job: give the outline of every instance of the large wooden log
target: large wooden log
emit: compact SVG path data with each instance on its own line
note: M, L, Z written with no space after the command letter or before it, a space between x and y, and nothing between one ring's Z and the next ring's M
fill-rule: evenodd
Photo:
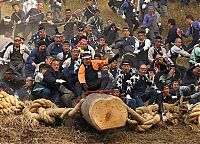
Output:
M91 94L87 96L81 107L81 112L85 120L95 128L98 130L103 130L121 127L125 125L127 120L128 114L126 106L120 98L105 94L100 94L94 93L96 94Z

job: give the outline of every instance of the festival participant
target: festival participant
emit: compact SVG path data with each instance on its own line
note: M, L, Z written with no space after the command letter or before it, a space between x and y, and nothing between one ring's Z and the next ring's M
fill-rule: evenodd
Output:
M63 35L57 31L54 36L54 41L50 44L48 45L47 50L50 55L55 58L56 58L59 53L63 52Z
M100 15L100 10L98 9L96 9L94 13L94 16L90 17L87 22L87 24L93 25L93 32L96 37L100 37L99 36L103 31L103 19Z
M148 38L153 42L156 37L160 35L161 19L159 13L157 12L156 11L154 6L149 6L148 9L148 14L145 15L143 21L143 23L141 27L144 28Z
M60 0L50 0L49 3L51 9L51 13L52 11L54 21L60 21L61 15L62 17L61 13L62 1Z
M144 31L139 31L138 34L138 38L139 44L137 57L139 62L139 64L149 64L148 57L148 51L151 46L151 42L150 40L146 38L146 35Z
M135 32L139 26L139 23L136 17L136 13L135 6L132 2L132 0L127 0L121 5L120 10L121 11L119 11L122 16L122 18L124 18L127 23L131 34L133 34L134 30Z
M36 6L38 7L35 8L31 8L26 14L26 21L27 25L26 25L24 34L24 38L27 38L30 33L33 35L35 33L36 33L40 23L44 20L44 15L43 11L44 7L44 3L42 1L38 1Z
M138 107L144 106L144 102L148 101L148 103L149 105L154 103L155 97L157 94L156 90L152 89L151 90L147 89L147 88L153 84L149 78L148 77L147 72L148 70L147 65L143 64L141 64L139 69L139 73L135 73L130 79L126 81L128 85L127 84L126 94L126 98L125 96L126 102L126 104L130 107L135 110L137 106Z
M78 48L77 47L73 47L75 48L72 48L71 53L71 57L70 57L64 61L62 65L63 69L63 71L64 75L68 78L67 79L69 86L68 88L74 93L76 98L81 98L81 97L82 92L78 90L82 89L81 88L81 87L79 83L78 76L78 70L80 66L82 61L79 56L79 52L80 53Z
M32 49L32 44L34 44L34 47L38 47L38 42L42 40L46 42L47 46L52 43L53 39L48 35L47 35L45 27L41 26L39 27L37 32L30 37L32 38L28 41L28 45L29 49Z
M167 57L166 50L162 45L162 38L159 36L157 36L154 41L154 45L149 49L148 54L148 59L151 64L155 59L157 54L159 54L165 57Z
M0 35L2 35L6 37L11 37L13 32L13 23L11 22L11 18L9 16L5 16L0 22Z
M49 54L47 50L46 49L46 42L44 41L39 41L38 46L39 47L34 48L31 52L31 53L28 58L26 62L25 69L25 73L26 77L30 77L28 76L32 77L36 68L37 68L40 63L45 61L46 57L50 55Z
M176 39L178 38L182 38L182 31L178 28L177 28L175 19L169 19L168 22L168 27L169 29L167 37L165 40L165 44L164 42L165 45L168 44L169 51L173 45L174 44Z
M186 18L186 22L189 27L188 28L187 32L182 36L189 37L191 35L193 39L191 43L188 45L188 49L189 49L193 48L197 43L198 45L198 41L200 38L200 22L198 21L194 21L194 19L192 15L187 15Z
M97 90L101 89L101 90L106 88L108 84L109 80L109 77L105 76L106 77L99 77L99 70L103 65L112 63L113 61L118 59L119 55L120 54L116 54L113 58L102 60L93 60L91 59L91 55L87 53L85 53L82 58L83 63L82 64L79 69L78 74L78 78L80 83L82 87L82 90L86 91L91 90Z
M190 57L190 54L182 48L182 40L179 38L178 37L175 41L175 45L171 47L171 48L168 52L167 54L169 58L173 61L174 64L176 64L176 60L179 56Z
M130 79L136 72L137 74L137 70L132 68L131 69L130 63L129 61L123 60L121 64L121 69L118 71L116 79L116 86L121 89L120 90L121 95L124 95L127 89L128 83L127 85L127 80L131 80Z
M87 39L87 38L84 31L84 27L83 26L79 26L81 27L78 27L78 31L76 35L74 35L72 39L70 41L73 47L77 45L81 39Z
M91 54L91 58L94 59L95 53L95 52L94 48L89 45L88 44L88 40L84 39L81 39L79 43L79 47L78 45L80 52L81 55L85 53L83 52L88 52L88 50Z
M58 53L57 58L58 59L61 61L61 64L66 60L71 57L71 50L72 48L70 42L66 40L66 41L63 42L63 52Z
M59 72L60 66L60 61L56 59L54 59L53 61L52 59L51 67L44 73L44 77L42 82L44 87L45 87L44 94L44 98L48 99L57 104L61 106L63 105L65 107L71 107L71 100L74 95L70 90L67 89L68 85L67 80L64 74L60 71Z
M189 61L191 65L196 65L194 64L200 63L200 38L198 41L199 44L195 45L194 48L191 53L190 57L190 61Z
M83 18L86 18L86 23L88 21L90 17L94 16L94 15L96 8L93 4L93 0L86 0L87 4L86 2L87 6L83 9L83 14L82 12Z
M24 20L25 22L26 16L24 11L20 9L20 7L18 3L14 3L12 6L13 10L13 12L11 16L11 20L13 24L15 22L16 25L14 33L14 36L23 36L24 31L23 33L23 31L25 26Z
M24 84L24 81L17 76L15 74L13 69L12 68L8 68L5 72L3 76L0 81L1 84L5 86L4 87L5 91L11 95L15 95L17 99L18 98L20 97L18 95L17 92Z
M5 61L9 61L9 67L13 69L15 72L20 74L23 75L24 70L23 72L25 62L24 55L27 54L29 55L30 53L30 51L27 46L21 44L21 37L17 36L16 36L14 40L14 43L7 48L3 56L3 58Z

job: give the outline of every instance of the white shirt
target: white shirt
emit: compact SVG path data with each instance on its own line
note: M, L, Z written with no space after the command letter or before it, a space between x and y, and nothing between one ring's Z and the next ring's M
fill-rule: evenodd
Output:
M26 15L31 8L36 8L37 2L36 0L27 0L29 1L25 1L23 4L23 10L25 13Z

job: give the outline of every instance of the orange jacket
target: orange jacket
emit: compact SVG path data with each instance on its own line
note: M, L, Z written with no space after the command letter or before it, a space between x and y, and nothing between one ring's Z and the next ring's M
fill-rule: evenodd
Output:
M104 65L109 64L108 61L108 59L104 59L106 60L91 60L92 62L92 66L94 70L98 70ZM79 81L81 84L86 83L85 76L86 75L85 72L85 68L84 64L81 64L80 68L79 66L78 77Z

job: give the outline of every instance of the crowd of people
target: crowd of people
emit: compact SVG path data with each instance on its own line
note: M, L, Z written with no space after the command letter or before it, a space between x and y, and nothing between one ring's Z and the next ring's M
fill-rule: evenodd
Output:
M163 108L163 103L176 103L179 101L187 101L190 105L200 102L200 83L199 79L200 73L200 22L190 14L185 17L185 21L189 29L185 32L178 28L175 19L169 18L167 0L140 0L137 4L132 0L109 0L108 5L113 11L113 15L118 14L123 18L129 27L118 28L116 23L110 19L105 22L101 15L104 12L99 9L97 1L93 0L86 0L84 9L76 9L73 13L71 9L65 9L63 19L61 9L63 5L62 0L50 0L49 4L51 11L44 13L44 1L27 0L23 3L12 3L13 14L5 16L0 23L0 38L7 37L12 38L14 35L13 41L8 44L4 47L0 48L1 66L9 65L9 67L4 73L0 81L0 88L22 100L27 99L35 100L41 98L48 99L62 107L71 107L74 101L78 101L88 93L95 92L108 92L113 95L119 97L130 107L135 110L138 107L155 103L159 105L159 111L164 117ZM161 35L162 29L161 17L168 18L168 34L166 38ZM176 61L180 57L185 57L186 64L189 59L189 68L178 65ZM192 39L188 45L183 43L184 39L191 35ZM63 27L63 33L59 28Z

